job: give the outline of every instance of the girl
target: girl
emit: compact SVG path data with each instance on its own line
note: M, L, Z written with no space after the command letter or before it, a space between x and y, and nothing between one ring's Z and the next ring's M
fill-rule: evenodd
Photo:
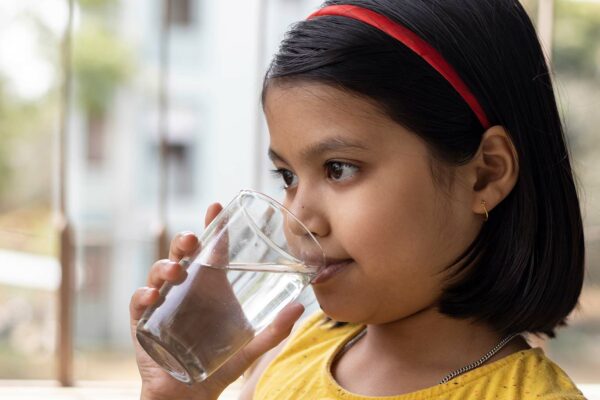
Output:
M531 349L521 334L541 334L551 337L577 303L583 280L584 251L581 215L571 167L547 65L531 21L517 0L332 0L288 32L265 77L262 100L271 138L269 153L285 189L285 204L312 230L328 256L327 266L312 283L321 309L285 340L304 308L297 303L286 308L275 322L207 381L192 387L183 386L164 373L136 346L144 399L216 399L223 389L248 369L242 399L494 399L580 399L584 398L564 372L538 349ZM158 300L158 289L165 281L176 282L184 273L176 262L199 245L194 233L180 234L172 241L170 259L156 262L150 271L148 287L137 290L131 302L132 329L144 309ZM209 223L220 210L219 204L209 207L206 219Z

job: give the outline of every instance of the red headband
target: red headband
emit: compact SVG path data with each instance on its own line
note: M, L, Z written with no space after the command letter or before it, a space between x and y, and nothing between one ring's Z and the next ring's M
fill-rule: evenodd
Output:
M475 114L483 127L486 131L490 126L488 119L483 109L476 98L454 69L442 56L439 52L413 32L401 25L378 13L361 7L349 5L335 5L322 8L311 14L307 19L310 19L321 16L342 16L361 21L374 27L386 33L399 41L421 57L444 77L454 88L459 93Z

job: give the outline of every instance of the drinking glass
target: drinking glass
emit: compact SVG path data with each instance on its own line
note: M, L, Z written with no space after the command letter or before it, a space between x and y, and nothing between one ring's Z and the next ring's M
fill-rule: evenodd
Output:
M201 246L197 253L180 261L187 274L183 282L176 284L165 283L160 290L160 298L157 304L147 309L138 323L136 331L137 339L146 352L164 369L177 380L189 384L203 381L235 354L256 335L272 322L281 309L294 300L325 265L325 256L319 243L303 223L282 205L264 194L243 189L219 214L200 237Z

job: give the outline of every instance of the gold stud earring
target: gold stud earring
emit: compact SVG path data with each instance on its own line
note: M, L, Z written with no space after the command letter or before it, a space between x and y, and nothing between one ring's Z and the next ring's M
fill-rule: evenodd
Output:
M486 205L486 201L484 200L482 200L481 203L482 206L484 211L485 216L484 217L484 221L486 221L487 222L489 218L489 214Z

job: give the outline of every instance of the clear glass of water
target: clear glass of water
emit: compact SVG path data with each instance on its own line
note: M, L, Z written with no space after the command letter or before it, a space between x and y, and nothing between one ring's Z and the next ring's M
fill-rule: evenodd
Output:
M186 268L187 276L182 283L175 285L166 283L160 290L161 298L156 305L147 309L137 325L136 336L142 347L157 363L177 380L189 384L203 381L235 354L256 335L272 322L281 309L294 300L325 265L325 255L319 243L303 223L282 205L264 194L244 189L231 201L211 223L200 238L201 247L198 253L179 261Z

